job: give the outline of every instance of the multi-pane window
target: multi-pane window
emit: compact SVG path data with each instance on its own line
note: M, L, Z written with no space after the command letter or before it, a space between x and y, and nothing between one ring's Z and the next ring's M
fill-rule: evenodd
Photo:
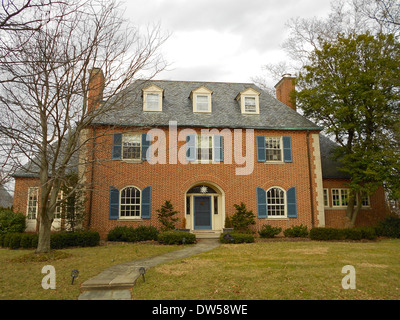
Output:
M332 189L332 206L341 206L340 195L340 189Z
M123 159L127 159L140 160L141 158L141 135L139 134L124 134L122 138L122 157Z
M158 111L161 109L160 106L159 94L157 93L147 93L146 96L146 111Z
M32 219L32 220L36 219L38 211L38 188L36 187L32 187L28 189L28 195L27 214L27 219Z
M244 108L246 113L255 113L257 112L256 103L256 98L254 97L244 97L245 104L245 108Z
M139 189L135 187L127 187L121 190L121 199L120 216L121 218L140 217L140 199L141 193Z
M202 112L206 111L205 112L209 111L209 96L207 95L197 95L196 98L196 110Z
M63 199L63 191L60 191L57 196L57 202L58 204L56 206L55 214L54 218L57 219L61 219L62 210L62 206L61 202Z
M212 161L213 159L213 136L202 135L198 135L197 138L197 160L202 161Z
M285 216L285 191L279 188L272 188L267 191L267 212L269 217L274 217L276 216L280 217Z
M282 161L282 147L281 138L279 137L265 137L266 149L266 161Z
M365 207L369 207L370 205L370 199L368 195L367 194L363 194L362 197L362 206Z
M349 195L349 189L332 189L332 206L335 207L344 207L348 205Z

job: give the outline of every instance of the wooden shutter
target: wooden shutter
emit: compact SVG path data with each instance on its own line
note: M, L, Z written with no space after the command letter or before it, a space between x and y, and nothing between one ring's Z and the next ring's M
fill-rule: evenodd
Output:
M122 134L120 133L117 133L113 134L113 142L112 155L112 159L115 160L120 160L122 157Z
M283 142L283 146L284 162L292 162L292 150L291 141L291 137L287 136L283 136L282 138Z
M141 159L149 161L150 159L150 152L151 138L150 134L143 133L142 136L142 144L141 149L142 147L142 152ZM148 152L148 157L147 155Z
M257 194L257 214L258 218L267 218L267 209L266 192L265 190L259 187L256 188Z
M186 136L186 157L187 161L195 161L196 159L196 135L192 134Z
M266 160L266 156L265 141L265 137L263 136L258 136L256 137L257 151L257 161L260 162L265 162Z
M287 190L287 214L289 218L297 218L297 206L296 191L296 187L293 187Z
M150 219L151 217L151 186L148 186L142 190L141 197L141 218L144 219Z
M110 186L109 203L109 219L118 219L119 217L119 191L117 188Z
M215 135L214 138L214 151L213 149L214 155L214 161L221 162L223 161L223 136L221 135Z

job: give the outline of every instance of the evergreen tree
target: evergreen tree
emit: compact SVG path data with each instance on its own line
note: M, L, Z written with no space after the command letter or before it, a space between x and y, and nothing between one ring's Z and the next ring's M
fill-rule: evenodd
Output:
M179 212L174 210L173 205L172 205L170 200L164 202L166 203L162 205L161 209L157 209L158 215L158 219L161 223L162 225L161 230L163 231L174 230L175 228L175 223L180 219L177 217L173 217Z

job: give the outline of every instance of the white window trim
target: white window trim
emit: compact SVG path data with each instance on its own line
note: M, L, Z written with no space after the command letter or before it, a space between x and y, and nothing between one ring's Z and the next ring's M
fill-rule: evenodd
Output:
M343 205L342 200L342 192L346 190L349 195L350 189L348 188L331 188L331 198L328 197L328 201L331 200L332 208L340 208L342 209L347 207L347 205ZM335 205L334 203L333 196L333 190L339 190L339 197L340 203L339 205ZM371 206L370 198L368 194L367 196L369 205L365 206L366 205L362 205L361 208L370 208ZM357 196L355 204L357 204L357 201L359 201L358 196Z
M56 206L56 208L54 214L54 220L60 221L61 219L62 213L63 209L61 203L58 203ZM58 195L57 196L57 201L62 201L64 198L64 194L63 190L60 190ZM58 208L60 211L60 217L58 218L56 218Z
M136 134L137 133L124 133L122 136L121 155L121 160L131 162L140 162L142 158L142 137L140 133ZM140 142L139 151L139 158L124 158L124 137L126 137L130 135L134 135L139 136L139 144Z
M257 91L251 88L249 88L245 90L241 92L240 92L236 98L236 100L240 101L241 113L251 115L260 114L259 97L260 93ZM254 112L249 112L245 110L245 98L255 98L256 111Z
M273 164L274 163L284 163L283 146L283 140L282 136L265 136L265 142L266 143L268 142L266 141L268 138L279 139L280 141L280 148L281 160L270 160L266 159L265 163ZM267 148L265 144L266 155L267 158Z
M267 219L288 219L287 214L287 200L286 191L281 187L277 186L273 186L266 190L266 196L267 214ZM268 191L275 188L278 189L282 191L283 191L284 197L284 215L276 216L268 215Z
M28 190L27 204L26 213L26 218L29 220L37 220L38 215L39 199L39 188L37 187L29 187ZM31 190L35 191L36 193L36 197L37 199L35 209L35 218L29 218L29 213L30 203L29 205Z
M160 88L155 85L152 85L148 87L144 89L143 90L143 111L148 112L160 112L162 111L163 93L164 90ZM157 94L159 99L158 108L157 110L147 108L147 95L150 94Z
M140 220L142 219L141 214L142 214L141 210L142 204L142 190L136 186L132 185L128 185L121 189L121 190L119 193L119 220ZM135 188L138 190L139 190L140 195L139 196L140 200L139 209L139 216L121 216L121 212L122 202L121 200L122 196L122 191L127 188Z
M193 105L194 103L193 109L194 107L194 112L199 113L210 113L212 112L211 103L211 94L199 93L195 94L194 93L194 98ZM208 98L208 109L206 110L198 110L197 107L197 97L199 96L207 96Z
M204 164L211 163L215 163L214 158L215 146L214 135L209 134L203 135L205 134L198 134L196 135L195 148L196 156L196 160L191 163L195 163ZM199 137L211 137L212 147L211 145L212 151L212 159L210 160L206 160L198 159L198 149Z
M328 188L323 188L323 196L324 206L325 208L329 208L330 207L330 203L329 190ZM327 203L325 206L325 190L326 192L326 197Z

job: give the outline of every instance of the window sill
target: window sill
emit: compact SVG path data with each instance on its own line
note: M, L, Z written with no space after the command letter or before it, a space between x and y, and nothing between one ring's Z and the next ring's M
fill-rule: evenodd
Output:
M287 220L288 222L289 218L286 216L279 217L275 216L267 216L267 221L268 219L277 220Z
M141 163L145 162L143 160L139 160L138 158L138 160L132 159L123 159L120 161L127 163Z
M284 164L287 162L281 161L265 161L264 164Z
M138 217L139 218L121 218L121 217L116 220L118 221L143 221L143 219Z

